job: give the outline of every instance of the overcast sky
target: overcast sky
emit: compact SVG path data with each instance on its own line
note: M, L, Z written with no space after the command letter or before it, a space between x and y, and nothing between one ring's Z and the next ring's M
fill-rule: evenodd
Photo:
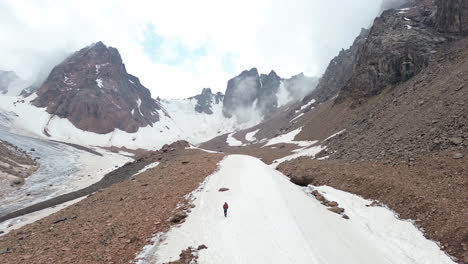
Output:
M1 0L0 5L0 69L16 71L22 78L32 79L38 72L58 63L64 55L101 40L107 45L118 48L127 67L128 72L139 77L143 84L151 90L153 97L172 98L188 97L200 92L203 87L210 87L215 91L224 91L228 80L242 71L254 67L265 73L273 69L282 77L288 78L301 72L311 76L320 76L330 61L341 48L348 48L362 27L368 27L379 12L382 0L234 0L229 1L217 0L158 1L94 0Z

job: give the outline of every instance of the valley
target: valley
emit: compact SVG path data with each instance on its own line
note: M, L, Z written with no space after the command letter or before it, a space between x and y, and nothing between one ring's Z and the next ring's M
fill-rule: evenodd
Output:
M161 98L154 92L164 88L144 86L138 77L129 73L118 49L98 41L73 52L55 66L39 85L28 85L13 71L0 71L0 263L191 263L398 263L411 264L468 263L468 90L468 0L411 0L407 1L389 1L368 28L363 28L349 47L338 52L319 79L300 73L284 79L274 69L263 73L256 68L248 68L226 81L225 92L199 87L200 94L174 99ZM223 215L222 204L229 203L228 216Z

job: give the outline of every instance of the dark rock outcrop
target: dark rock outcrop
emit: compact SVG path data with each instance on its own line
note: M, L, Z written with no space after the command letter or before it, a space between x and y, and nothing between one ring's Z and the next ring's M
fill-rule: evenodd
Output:
M352 75L349 81L340 93L339 101L351 96L355 99L371 96L378 94L385 88L389 86L393 86L408 80L422 71L428 65L440 44L444 43L447 39L438 34L432 27L434 20L435 6L430 4L425 1L419 1L409 8L398 10L391 9L386 11L379 17L375 20L367 38L361 49L358 49L356 56L357 61Z
M263 117L267 118L276 113L280 105L280 96L286 97L287 103L300 100L307 94L314 89L317 83L317 79L312 77L308 77L301 73L289 79L283 79L276 74L273 70L268 74L259 74L256 68L242 72L242 73L229 81L224 99L223 109L223 113L227 118L235 115L239 117L253 109L259 112ZM281 95L279 93L286 93L287 96ZM285 89L280 89L283 83Z
M258 94L258 98L256 107L261 111L263 115L267 115L277 110L278 105L277 94L281 83L281 79L273 70L268 75L264 74L260 74L261 87Z
M338 94L341 89L345 86L352 76L356 64L358 51L362 49L366 41L369 30L365 29L362 29L360 34L355 40L351 47L345 50L341 50L337 56L331 60L324 74L321 78L315 90L310 95L305 98L307 102L314 98L320 103L328 100Z
M223 109L223 114L227 117L231 117L239 109L244 109L252 107L257 99L261 85L261 84L258 72L256 68L252 68L252 69L248 71L244 71L239 75L229 80L228 82L224 100Z
M48 113L70 120L77 128L97 133L108 133L118 129L131 133L135 132L141 127L151 125L159 120L159 116L157 110L161 108L157 102L151 98L150 91L142 85L137 77L128 74L117 49L105 46L101 41L74 53L53 69L46 80L36 92L38 96L32 103L39 107L45 107Z
M204 88L201 94L191 97L197 100L197 105L196 103L195 109L198 113L213 114L212 107L214 104L218 104L222 102L224 98L224 95L220 92L213 94L210 88Z
M4 94L8 92L8 88L10 84L19 78L14 71L4 71L0 70L0 93L2 93Z
M437 10L436 19L437 29L442 32L450 33L454 33L466 35L468 32L468 0L436 0Z

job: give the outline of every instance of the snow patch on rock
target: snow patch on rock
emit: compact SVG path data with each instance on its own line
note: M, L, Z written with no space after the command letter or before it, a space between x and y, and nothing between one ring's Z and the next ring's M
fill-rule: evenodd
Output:
M247 141L252 142L256 140L255 134L256 135L260 129L257 129L257 130L247 133L246 132L245 138Z
M243 146L244 144L240 141L233 137L233 134L235 133L231 133L227 135L226 143L230 146Z
M268 141L263 147L269 146L277 144L295 144L302 147L310 146L314 144L316 142L312 141L294 141L294 138L302 131L302 127L285 134L283 134L269 140Z

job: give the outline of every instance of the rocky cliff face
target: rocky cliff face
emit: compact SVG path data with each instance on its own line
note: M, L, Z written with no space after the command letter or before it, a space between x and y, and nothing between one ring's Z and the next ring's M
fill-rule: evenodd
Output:
M314 92L307 96L306 99L314 98L321 103L340 93L338 102L350 97L360 99L378 94L387 87L396 85L410 79L422 71L434 57L439 47L453 37L441 34L468 34L468 0L419 0L403 1L397 0L385 2L383 8L393 7L403 4L404 8L384 11L381 16L376 19L369 30L363 30L349 49L343 50L332 60Z
M118 129L131 133L135 132L141 127L151 125L159 120L159 116L156 110L160 109L159 103L151 98L150 91L142 85L137 77L128 74L117 49L105 46L101 41L78 51L70 56L54 68L46 80L36 92L38 97L32 103L39 107L45 107L48 113L70 120L77 128L97 133L108 133Z
M316 89L305 99L308 101L313 98L317 100L317 102L324 102L337 95L341 89L345 86L352 76L356 64L358 51L361 50L366 42L369 30L365 29L362 29L360 35L356 39L351 47L345 50L341 50L337 56L331 60L324 74L321 78Z
M215 94L213 94L210 88L203 88L202 93L193 97L191 97L197 99L197 103L195 107L195 111L199 113L204 113L209 115L213 114L212 107L214 104L218 104L223 102L224 96L223 94L219 92Z
M1 71L0 69L0 93L2 93L4 94L8 92L8 88L10 84L14 81L18 79L18 77L15 72L11 71Z
M258 72L256 68L252 68L252 69L248 71L244 71L239 75L229 80L226 89L223 107L223 113L226 117L230 117L239 109L251 108L257 99L261 84Z
M277 111L280 104L300 100L308 93L314 89L318 80L312 77L308 77L303 74L296 75L289 79L283 79L276 74L273 70L268 75L259 73L255 67L249 71L245 71L228 82L223 108L223 112L225 116L230 117L240 111L241 112L246 109L257 109L264 117L268 117Z
M436 21L438 30L442 32L450 33L454 33L466 35L468 32L468 0L437 0L436 3L438 9L436 17Z
M278 106L278 102L277 95L281 82L281 78L272 70L268 75L264 74L260 75L261 86L258 92L257 98L257 103L256 107L261 111L264 116L277 110Z
M408 80L423 70L433 58L437 48L448 40L436 32L432 26L434 23L435 6L429 2L425 1L419 1L410 7L397 10L388 10L375 20L366 40L361 49L358 49L356 56L356 64L351 77L340 93L339 100L349 97L358 98L372 96L378 94L385 88L389 86L393 86Z

